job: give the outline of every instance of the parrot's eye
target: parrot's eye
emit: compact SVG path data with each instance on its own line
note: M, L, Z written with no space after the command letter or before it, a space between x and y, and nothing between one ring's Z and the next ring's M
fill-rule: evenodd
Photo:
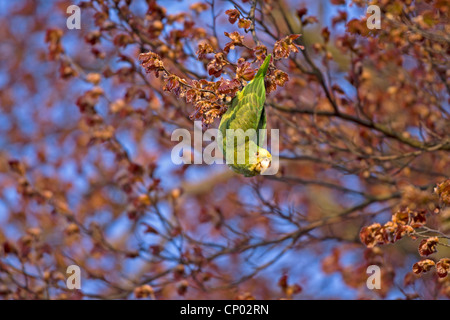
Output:
M256 156L259 156L259 152L256 152Z

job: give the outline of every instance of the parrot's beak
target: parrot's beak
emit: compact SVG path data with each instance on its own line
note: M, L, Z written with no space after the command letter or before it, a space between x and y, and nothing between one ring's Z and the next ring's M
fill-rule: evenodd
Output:
M267 170L270 165L271 162L270 159L266 158L261 161L261 173L262 173Z

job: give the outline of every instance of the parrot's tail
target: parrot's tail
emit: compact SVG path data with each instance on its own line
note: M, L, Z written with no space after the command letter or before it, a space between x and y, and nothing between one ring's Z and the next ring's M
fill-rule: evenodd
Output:
M257 73L255 77L255 78L260 76L265 77L266 74L270 63L271 58L271 54L268 54L265 59L263 63Z

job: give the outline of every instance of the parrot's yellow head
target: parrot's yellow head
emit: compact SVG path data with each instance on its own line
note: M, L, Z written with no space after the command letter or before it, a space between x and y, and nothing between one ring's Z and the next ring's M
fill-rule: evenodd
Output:
M266 170L267 170L271 163L272 159L272 157L269 151L263 148L258 148L258 150L256 154L256 161L257 161L256 165L254 169L258 174L262 174Z

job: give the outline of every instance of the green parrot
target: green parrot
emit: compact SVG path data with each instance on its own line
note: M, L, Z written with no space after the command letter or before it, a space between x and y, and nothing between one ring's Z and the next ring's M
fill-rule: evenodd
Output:
M266 125L266 115L264 107L266 96L264 78L267 72L271 58L271 53L266 58L252 81L241 90L232 100L231 105L221 119L219 130L223 138L223 142L221 148L229 166L236 172L242 174L247 177L255 176L264 172L270 165L272 157L268 150L264 149L259 145L264 142ZM226 153L227 147L228 140L228 150L234 149L234 153ZM227 134L228 129L234 129L234 134ZM264 129L261 133L259 129Z

